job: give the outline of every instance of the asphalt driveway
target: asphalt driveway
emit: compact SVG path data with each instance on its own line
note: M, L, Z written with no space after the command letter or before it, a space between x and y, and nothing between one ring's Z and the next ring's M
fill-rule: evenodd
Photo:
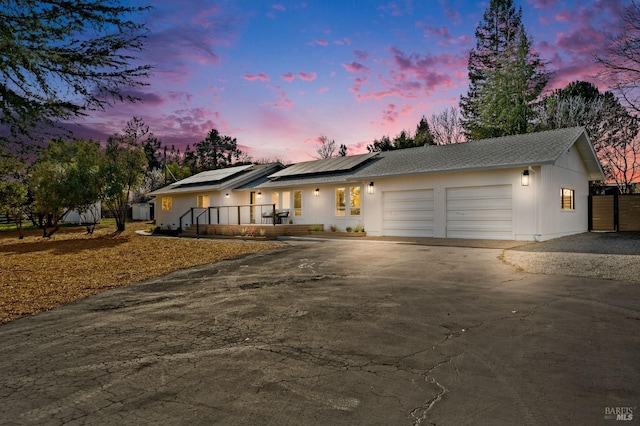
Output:
M41 425L122 424L325 425L476 425L617 424L608 418L611 408L630 410L637 425L640 389L640 293L637 283L569 276L529 274L501 261L501 249L427 246L376 241L335 241L289 241L280 250L187 270L82 300L55 310L0 326L0 423Z

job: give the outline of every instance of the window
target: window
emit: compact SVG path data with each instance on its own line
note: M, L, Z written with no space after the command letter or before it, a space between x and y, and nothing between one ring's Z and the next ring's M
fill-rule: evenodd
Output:
M293 192L293 209L294 207L293 215L296 216L302 216L302 191L298 190L294 191Z
M168 211L172 209L172 197L162 197L161 203L161 207L162 211Z
M346 212L346 193L345 188L337 188L335 191L335 216L345 216Z
M565 188L561 188L561 208L564 210L573 210L575 209L574 198L574 190Z
M350 207L350 215L355 216L360 215L360 187L358 186L356 187L350 187L350 199L349 203Z
M357 187L350 187L348 194L349 198L348 202L349 208L349 216L359 216L361 211L361 201L360 197L361 189L358 185ZM347 195L346 188L337 188L335 191L335 216L346 216L347 212L346 205L347 207Z
M200 208L208 208L209 206L209 196L207 195L198 195L197 198L197 207Z
M290 206L291 199L290 198L290 191L283 191L282 196L282 210L290 210L291 207Z
M277 192L273 192L272 194L271 201L274 206L275 204L275 208L278 209L279 207L279 193Z

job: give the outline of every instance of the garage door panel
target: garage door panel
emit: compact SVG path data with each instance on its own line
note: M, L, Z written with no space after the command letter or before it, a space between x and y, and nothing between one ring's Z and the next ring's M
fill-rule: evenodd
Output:
M452 238L501 239L513 239L512 202L512 190L511 185L488 186L457 188L447 188L447 211L446 215L447 227L447 237Z
M496 210L511 209L512 202L510 197L508 198L488 198L462 199L447 200L447 208L452 211L461 210Z
M433 236L434 218L433 207L434 209L433 190L410 190L406 191L388 191L383 193L383 234L389 236Z

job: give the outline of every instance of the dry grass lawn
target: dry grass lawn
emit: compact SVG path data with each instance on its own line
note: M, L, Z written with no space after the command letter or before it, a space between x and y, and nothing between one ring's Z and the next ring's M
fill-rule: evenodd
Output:
M41 230L27 231L23 240L19 240L16 232L0 232L0 323L6 323L21 317L38 313L105 290L138 282L176 270L213 262L274 248L276 243L166 238L137 235L135 230L149 230L152 226L147 223L128 223L126 231L118 235L114 234L115 226L97 228L93 235L86 235L84 227L62 228L49 239L41 238Z

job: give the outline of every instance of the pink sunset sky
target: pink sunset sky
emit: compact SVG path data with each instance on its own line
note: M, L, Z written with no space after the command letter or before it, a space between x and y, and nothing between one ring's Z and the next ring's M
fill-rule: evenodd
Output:
M133 116L141 117L163 144L181 149L204 138L210 129L216 128L223 134L237 138L239 146L254 159L278 159L288 162L309 161L315 154L319 136L324 135L348 147L350 155L366 152L366 145L385 135L394 136L404 129L413 131L423 115L428 117L458 103L460 95L468 91L467 64L469 50L475 46L475 30L489 2L456 0L402 1L264 1L260 0L206 1L183 1L155 0L151 10L142 16L151 32L141 58L156 67L147 85L136 93L144 102L135 104L120 104L84 119L75 134L101 140L121 130ZM620 17L629 0L514 0L515 5L523 9L523 21L536 49L554 73L547 88L549 92L575 80L589 80L605 91L607 83L598 81L594 54L602 52L620 24Z

